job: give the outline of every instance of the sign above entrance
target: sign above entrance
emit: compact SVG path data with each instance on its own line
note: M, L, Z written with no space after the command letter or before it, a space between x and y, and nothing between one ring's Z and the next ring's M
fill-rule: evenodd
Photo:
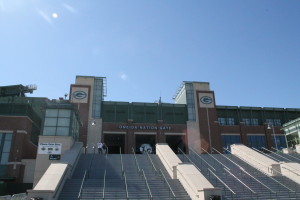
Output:
M169 126L149 126L145 125L147 126L141 125L142 126L130 125L131 126L125 125L119 125L118 127L119 129L134 130L171 130L171 127Z

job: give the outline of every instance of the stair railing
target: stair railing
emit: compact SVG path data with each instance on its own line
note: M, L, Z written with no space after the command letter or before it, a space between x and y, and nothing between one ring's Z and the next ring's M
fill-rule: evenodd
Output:
M124 175L124 181L126 193L126 199L129 199L128 191L127 180L125 172L124 171L123 177Z
M289 154L283 154L286 156L297 160L300 161L300 159L296 157ZM271 147L272 149L277 150L275 148ZM279 154L275 152L278 156Z
M137 167L137 171L140 176L141 172L141 171L137 160L135 152L133 147L132 146L132 151L134 155L135 161Z
M280 185L289 190L289 192L296 192L279 181L275 179L271 176L270 176L260 169L255 167L256 169L267 176L267 177ZM255 160L254 160L255 162L264 167L267 167L268 169L268 167L259 162ZM282 175L283 176L281 173L281 172L278 171L273 169L273 171L274 171ZM243 161L250 165L249 162L248 162L245 160ZM232 152L227 149L224 150L228 151L230 153ZM243 151L240 152L244 153ZM248 155L243 154L246 156Z
M206 159L201 158L201 156L196 152L192 149L189 148L189 150L193 152L197 157L201 159L201 161L203 161L211 168L215 171L217 170L205 160Z
M124 174L124 168L122 156L121 150L121 146L120 148L120 157L121 167L121 171L122 177Z
M185 154L179 147L178 149L184 156L185 157L191 162L189 163L192 163L199 171L200 173L201 171L199 167L198 169L198 166Z
M252 194L256 194L256 192L254 191L247 185L232 173L227 169L225 167L224 170L228 172L231 176L235 178L235 180L237 180L239 182L245 187L249 190L250 190Z
M205 150L202 148L201 147L202 151L203 151L207 154L217 162L224 167L223 168L223 169L226 168L224 169L230 170L230 169L217 159Z
M261 148L264 149L266 151L271 152L269 153L274 153L275 155L284 159L291 162L293 161L289 159L284 157L284 156L277 154L263 147Z
M161 169L160 170L160 174L161 174L169 189L169 198L171 193L172 194L172 198L175 199L176 199L176 197L169 183L166 178Z
M209 174L210 177L210 174L213 174L217 180L218 180L223 184L224 188L226 187L231 193L231 197L232 197L237 194L223 181L213 172L208 168ZM225 193L226 195L226 191L225 189Z
M253 147L252 148L252 149L259 153L263 154L265 156L278 162L281 162L281 160L279 160L270 155L267 154L262 151L259 150Z
M142 170L142 174L144 178L146 187L148 189L148 193L150 200L154 199L153 198L149 185L145 174L143 168Z
M158 172L150 156L148 152L146 150L146 153L151 164L152 168L153 171L154 169L155 174L158 174Z
M88 178L89 176L89 174L91 170L92 164L93 163L95 154L92 154L92 157L89 164L87 175ZM93 148L94 148L94 147L93 146Z
M87 170L85 170L84 176L82 180L79 192L78 197L79 200L81 198L83 186L86 178Z
M102 189L103 196L102 194L103 197L101 198L105 199L105 195L106 183L106 169L104 173L103 184L103 191Z
M256 181L262 185L266 188L273 193L277 193L274 191L266 185L253 176L249 173L241 166L227 157L225 156L223 156L225 155L219 152L219 151L214 148L212 148L213 150L217 152L217 153L221 155L228 160L238 167L240 170L249 176Z

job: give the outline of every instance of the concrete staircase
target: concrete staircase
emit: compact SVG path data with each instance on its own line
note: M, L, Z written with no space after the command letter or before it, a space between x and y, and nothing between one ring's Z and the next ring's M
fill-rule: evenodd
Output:
M189 155L180 154L179 156L183 162L192 162L200 169L202 174L216 187L222 188L222 199L276 199L286 200L289 199L300 199L300 185L283 176L275 177L270 177L231 154L197 154L191 151Z
M68 180L60 193L59 200L73 200L78 198L83 200L100 199L130 199L134 200L151 199L157 200L166 199L177 199L184 200L190 198L178 180L172 180L163 166L157 155L150 155L140 154L136 155L132 154L110 154L106 155L90 154L82 155L71 179Z

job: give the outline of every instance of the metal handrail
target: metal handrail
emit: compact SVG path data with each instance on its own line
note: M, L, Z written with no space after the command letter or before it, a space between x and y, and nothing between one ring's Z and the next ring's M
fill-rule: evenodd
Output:
M269 176L267 177L279 184L287 189L292 192L296 192L295 191L286 186L277 180L272 177L268 175L263 171L260 169L255 167L256 169L267 176ZM255 160L254 159L255 162L264 167L267 167L269 170L269 167L264 165L259 162L258 162ZM272 169L274 171L282 175L283 176L279 171ZM226 150L232 154L231 151L227 150L228 149L224 149ZM248 162L244 160L245 162L249 164ZM240 152L244 153L243 151ZM246 155L247 157L247 154Z
M284 157L285 156L278 155L280 154L275 153L275 154L280 157L291 162L293 161L289 159ZM274 152L267 149L263 147L261 148L271 153L274 153Z
M94 155L96 154L92 154L92 159L90 161L88 169L88 178L89 176L89 172L91 171L91 167L94 159Z
M281 161L277 159L259 150L253 147L251 148L256 151L257 151L257 152L262 154L267 157L272 159L278 162L279 162Z
M254 191L242 181L238 178L232 173L228 170L225 168L223 169L226 171L237 180L243 185L247 188L253 193L256 194L256 192Z
M120 154L121 168L121 173L123 176L124 172L124 168L122 156L121 150L121 146L120 148Z
M212 157L210 158L212 158L220 164L225 168L229 170L230 170L230 169L218 160L209 153L202 148L201 147L202 150L210 156Z
M126 192L126 199L129 199L128 191L127 180L125 172L124 171L123 177L124 175L124 180Z
M104 173L103 187L103 200L105 198L105 194L106 182L106 169Z
M149 185L145 174L143 168L142 170L142 174L144 178L146 185L146 186L148 190L150 199L152 199L153 198Z
M241 170L249 176L255 180L269 190L273 193L277 193L274 191L266 185L253 176L249 173L242 167L238 164L233 161L219 152L219 151L214 148L212 149L215 151L231 162L237 166Z
M83 185L86 177L87 171L86 169L84 175L84 176L82 180L82 181L79 192L78 197L78 199L80 199L82 192Z
M134 155L135 160L138 172L139 176L141 172L141 171L137 160L135 152L133 147L132 146L132 151Z
M148 157L148 159L149 159L153 169L154 169L155 174L157 174L157 170L156 167L155 167L153 162L148 152L146 150L146 153Z
M198 158L199 158L203 161L210 167L215 171L216 171L216 169L208 163L205 159L201 158L201 156L196 152L192 149L189 148L189 150L190 150L195 154L196 154Z
M209 172L213 174L221 183L235 195L237 194L224 182L214 173L208 168Z
M169 188L169 190L172 194L174 199L176 199L176 197L169 183L166 178L161 169L160 170L160 174L161 172L162 176L167 184ZM170 197L170 192L169 195Z
M201 172L200 168L187 156L186 155L180 148L177 149L192 163L199 171L200 172Z
M285 154L285 156L292 157L292 158L300 161L300 159L296 157L289 154ZM273 147L270 148L275 149ZM280 155L278 153L275 154Z

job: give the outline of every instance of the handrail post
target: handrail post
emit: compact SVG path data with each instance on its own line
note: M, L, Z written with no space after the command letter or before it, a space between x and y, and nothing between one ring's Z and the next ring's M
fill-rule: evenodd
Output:
M85 170L84 176L82 180L81 186L79 191L78 198L79 200L81 198L82 190L84 183L86 178L87 170Z
M142 174L144 178L146 186L146 187L148 190L149 194L149 198L152 200L153 199L151 191L146 177L143 168L142 170Z
M169 183L166 178L161 169L160 168L160 173L161 173L164 180L166 182L169 189L169 196L170 198L170 193L172 193L173 199L176 199L176 197Z
M150 162L152 166L152 168L157 176L157 173L158 175L157 171L156 167L155 167L153 162L148 152L146 150L146 153Z
M121 150L121 146L120 148L120 153L121 167L121 173L123 177L124 175L124 169L122 157Z
M105 199L105 194L106 180L106 169L104 173L103 186L103 200Z
M138 174L141 175L141 171L137 160L135 152L133 147L132 146L132 151L134 155L135 161L137 168Z

